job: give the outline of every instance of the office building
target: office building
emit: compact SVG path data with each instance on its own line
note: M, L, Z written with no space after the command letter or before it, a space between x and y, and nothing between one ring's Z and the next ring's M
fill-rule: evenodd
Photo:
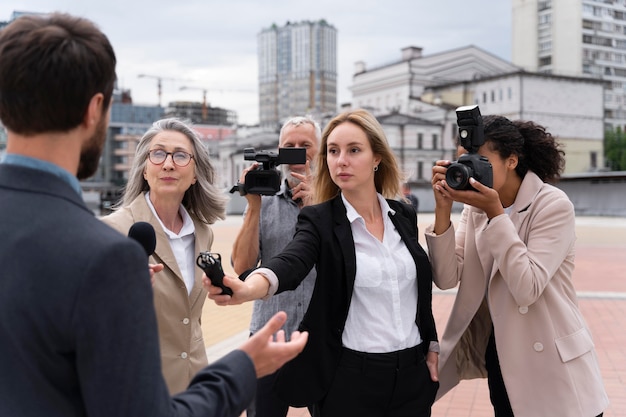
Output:
M582 76L598 78L606 81L606 89L604 95L604 108L605 128L612 129L619 126L626 127L626 0L512 0L512 59L513 63L529 71L570 76Z
M294 115L311 114L319 120L323 115L337 111L337 30L324 20L316 21L287 22L285 26L279 27L275 24L259 33L257 38L258 44L259 80L259 119L261 127L277 131L283 121Z

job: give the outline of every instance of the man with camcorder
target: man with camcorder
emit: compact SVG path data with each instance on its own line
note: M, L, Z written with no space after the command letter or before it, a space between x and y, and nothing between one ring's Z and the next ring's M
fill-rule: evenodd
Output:
M245 149L243 158L256 161L242 172L237 188L246 199L248 204L244 213L244 222L233 246L232 257L233 268L237 274L242 274L280 253L294 235L296 222L301 208L311 202L310 174L311 170L311 163L317 155L321 138L321 130L319 124L308 117L293 117L285 122L280 132L278 153ZM256 333L268 317L281 310L287 312L288 318L284 327L286 335L297 329L308 306L315 281L315 271L313 268L299 287L293 291L287 291L264 301L255 300L250 328L251 335ZM258 380L256 397L247 412L248 417L269 417L286 416L289 406L278 398L273 392L274 374ZM282 172L282 182L280 172L273 167L279 164Z

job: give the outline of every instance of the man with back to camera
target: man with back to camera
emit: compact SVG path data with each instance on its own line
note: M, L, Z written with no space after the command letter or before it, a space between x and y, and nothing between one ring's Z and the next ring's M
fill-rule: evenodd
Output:
M249 193L245 195L248 204L244 214L244 222L233 245L232 258L233 268L238 275L250 269L280 253L294 235L297 218L301 207L311 203L311 190L309 181L312 162L318 154L321 137L321 130L319 125L313 118L296 116L291 118L284 123L279 134L279 148L306 148L306 165L280 165L284 179L279 192L271 196L263 196ZM250 327L251 334L255 334L266 320L278 311L283 310L287 312L288 318L285 328L287 334L296 331L307 309L315 282L315 272L313 268L299 287L293 291L288 291L265 300L255 300ZM247 411L248 417L285 417L290 407L275 395L272 388L276 375L272 374L258 380L256 398ZM244 185L246 173L257 168L259 163L254 163L242 172L239 183Z
M254 396L256 378L273 372L303 349L308 334L293 333L288 344L279 328L286 319L285 313L276 314L254 338L197 374L187 391L170 398L161 373L155 313L146 255L142 247L98 220L82 201L79 180L95 173L105 139L115 78L115 54L106 36L88 20L57 13L46 16L22 16L0 31L0 118L8 131L7 153L0 163L0 264L3 268L0 283L0 416L54 417L81 416L99 417L154 416L239 416ZM270 336L277 331L277 342L270 342Z

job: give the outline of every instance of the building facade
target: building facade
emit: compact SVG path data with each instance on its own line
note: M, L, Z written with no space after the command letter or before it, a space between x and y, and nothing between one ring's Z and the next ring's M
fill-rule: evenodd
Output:
M568 77L519 71L428 88L423 98L437 97L447 103L455 105L478 104L483 115L492 114L502 115L512 120L531 120L545 127L562 145L566 155L565 173L576 173L597 171L603 167L603 141L604 125L603 102L605 83L600 79L580 77Z
M280 128L281 123L291 116L301 114L310 114L319 118L324 114L337 112L337 30L324 20L314 21L305 21L294 23L288 22L285 26L279 27L275 25L261 31L257 37L258 45L259 85L259 116L260 126L274 131Z
M446 90L432 90L437 86L486 77L518 70L514 65L472 45L431 55L422 55L422 48L410 46L401 49L401 55L397 61L385 65L368 68L364 62L356 62L351 89L352 95L352 108L364 108L372 112L379 119L409 183L430 185L431 167L438 159L454 159L456 155L456 140L457 130L455 108L461 105L473 103L473 97L467 94L456 97L441 96Z
M513 120L520 119L532 120L543 125L563 143L566 155L565 173L588 172L603 168L603 148L604 118L603 101L606 81L591 77L568 77L526 71L475 46L468 46L428 56L422 55L421 48L411 47L403 48L400 61L367 70L364 63L357 63L351 89L353 93L353 107L361 107L372 111L382 122L391 143L400 142L402 146L394 146L401 165L412 183L426 183L430 178L432 165L439 159L454 159L456 154L456 106L479 104L482 114L501 114ZM404 116L411 123L401 129L389 121L399 119L394 113Z
M608 82L604 95L604 108L605 128L610 129L626 126L626 0L512 0L512 59L513 63L529 71L570 76L582 76L599 78Z

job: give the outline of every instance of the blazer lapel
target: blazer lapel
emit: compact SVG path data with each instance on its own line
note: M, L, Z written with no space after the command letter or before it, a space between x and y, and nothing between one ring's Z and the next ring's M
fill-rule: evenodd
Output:
M159 220L155 216L145 200L143 195L134 200L130 207L132 213L134 218L147 218L149 223L152 224L155 230L156 240L156 248L153 256L157 262L162 263L165 267L170 269L183 283L184 281L167 236L160 224Z
M346 215L346 210L340 194L332 201L332 214L335 225L334 232L339 243L339 247L344 261L346 285L347 290L345 304L349 305L351 300L354 286L356 271L356 257L352 232L351 227Z
M201 252L210 250L213 238L212 232L207 225L198 220L193 218L195 233L195 258ZM202 279L203 271L196 265L194 277L194 284L191 292L189 296L191 308L193 308L196 302L198 302L203 295Z

